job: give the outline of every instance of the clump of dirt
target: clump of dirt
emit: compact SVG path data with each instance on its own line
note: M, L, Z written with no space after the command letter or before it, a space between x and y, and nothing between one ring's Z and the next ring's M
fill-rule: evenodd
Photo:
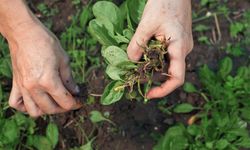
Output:
M138 84L138 89L140 94L143 96L139 86L142 83L147 83L148 90L150 88L152 84L158 82L162 81L166 81L168 76L171 76L166 73L167 71L169 62L168 53L168 49L167 49L169 44L170 38L167 40L163 40L162 42L155 40L151 40L148 46L140 46L142 47L144 51L142 59L138 62L137 63L137 68L133 69L126 74L125 73L125 78L126 84L125 82L125 87L129 87L128 88L131 94L132 93L134 89L134 85Z
M139 66L137 70L135 70L135 74L139 76L137 77L141 79L153 80L152 76L156 73L160 73L164 75L166 75L164 72L168 63L168 56L167 58L168 51L167 49L170 38L168 40L164 40L163 42L152 40L149 44L149 46L146 46L144 49L143 59L140 63L139 61Z

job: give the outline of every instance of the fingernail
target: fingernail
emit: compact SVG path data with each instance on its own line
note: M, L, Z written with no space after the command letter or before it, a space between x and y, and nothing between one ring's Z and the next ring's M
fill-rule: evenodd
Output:
M78 84L75 88L75 92L77 93L81 92L80 91Z

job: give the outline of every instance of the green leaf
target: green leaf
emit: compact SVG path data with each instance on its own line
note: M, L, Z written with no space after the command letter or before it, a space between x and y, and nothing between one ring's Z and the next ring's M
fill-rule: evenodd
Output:
M241 113L241 117L246 120L249 121L250 121L250 108L246 107L240 110Z
M122 62L117 64L116 66L121 69L125 70L129 70L138 68L138 66L132 62L130 61L124 61Z
M130 29L125 29L123 30L123 34L127 39L131 40L134 34L134 32Z
M209 27L207 25L199 24L195 26L194 31L201 32L209 30Z
M27 145L32 146L39 150L53 150L52 146L48 138L47 138L43 136L38 135L34 135L32 136L28 136L27 143Z
M81 28L85 28L88 21L91 17L92 16L90 8L88 6L84 8L83 8L81 13L79 17L80 24Z
M119 7L117 7L114 3L106 1L98 1L100 2L96 2L93 7L93 13L96 18L102 20L102 21L107 20L107 21L112 23L115 28L115 31L121 33L122 31L123 26L123 22L124 18L123 18Z
M209 2L209 0L201 0L200 4L201 2L201 6L204 6L208 4Z
M101 104L104 105L109 105L118 101L121 99L124 93L125 89L123 86L123 82L119 81L113 81L107 85L101 98Z
M223 139L221 139L217 141L215 145L215 148L219 150L223 150L230 144L227 140Z
M90 120L94 123L99 123L100 122L107 121L111 123L112 123L112 121L103 116L101 112L97 111L91 111L90 114Z
M187 131L190 135L195 136L199 135L201 132L200 126L198 126L194 124L192 125L191 125L187 127Z
M91 20L88 27L88 31L93 37L97 39L99 43L100 43L104 46L117 45L117 43L110 34L111 34L104 25L104 24L99 21L100 20L93 19L95 20Z
M219 68L218 72L220 76L224 79L225 77L231 73L233 65L232 59L229 57L225 57L221 62L220 60Z
M192 93L197 92L197 90L193 84L189 82L186 82L183 87L184 91L188 93Z
M244 29L244 24L238 22L230 24L230 33L231 37L236 38L238 34L239 33L243 31Z
M237 76L243 79L245 79L249 78L250 74L250 68L245 66L241 66L243 67L238 68L237 72Z
M108 62L110 64L114 66L115 66L123 62L125 62L129 61L127 54L124 50L116 46L110 46L106 48L107 49L102 50L102 55Z
M92 145L93 142L95 138L92 139L86 143L87 144L80 146L82 147L70 149L71 150L93 150Z
M12 77L11 63L9 58L3 58L1 59L0 60L0 75L10 78Z
M114 36L114 38L117 42L117 43L121 44L119 43L124 43L128 44L129 42L129 41L125 36L121 35L118 33L116 33L118 34Z
M108 65L106 69L106 74L113 80L122 80L122 76L126 74L128 72L124 70L115 66L109 65Z
M187 148L188 144L187 138L186 138L184 134L185 128L182 126L173 126L175 127L170 127L163 137L159 140L156 146L154 146L153 150L185 150Z
M239 146L245 148L250 148L250 138L248 137L244 137L240 139L242 140L236 144Z
M184 103L177 105L174 109L173 111L176 113L188 113L194 110L194 108L191 104L187 103Z
M55 148L58 142L59 134L59 133L57 125L53 123L49 123L46 130L46 136L49 140L50 141L53 148Z
M17 144L20 134L20 130L17 124L14 119L8 119L7 121L6 119L1 129L0 130L0 136L2 133L3 138L1 142L5 145L5 144L9 144L13 145Z
M17 112L16 112L14 116L12 116L13 118L16 122L18 126L25 126L23 125L27 124L27 120L30 118L28 118L21 113Z
M139 22L143 13L146 2L146 0L127 0L127 4L128 12L132 21L136 24L139 24Z

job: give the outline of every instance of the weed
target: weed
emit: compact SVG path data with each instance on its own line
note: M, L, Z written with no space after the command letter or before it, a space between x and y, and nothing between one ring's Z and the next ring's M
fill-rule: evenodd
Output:
M129 91L129 95L130 99L134 99L138 93L142 96L146 102L147 100L145 95L150 88L152 84L153 77L156 72L163 73L167 63L166 59L167 55L167 46L168 39L162 42L152 40L148 45L140 45L144 49L144 53L142 61L137 62L133 62L129 60L127 55L125 51L128 45L129 41L134 33L134 28L139 22L143 10L145 5L145 1L136 1L128 0L119 7L112 2L102 1L96 3L93 7L93 13L96 18L90 21L88 30L94 38L95 37L102 46L102 55L105 59L107 63L106 73L113 81L108 84L104 91L101 101L102 105L109 105L120 100L123 96L126 89ZM143 87L144 87L144 92L142 89L140 84L146 82ZM135 86L137 86L138 92L135 93L134 90L136 90Z
M204 86L204 90L198 90L190 83L186 83L184 86L184 90L189 93L198 93L207 101L203 107L198 109L198 113L190 118L188 122L189 126L185 127L182 125L177 125L170 127L164 136L159 140L157 145L154 148L154 150L175 149L205 150L210 149L226 150L230 149L235 150L241 148L250 148L250 137L248 133L247 125L250 120L249 109L250 111L250 94L249 90L250 80L250 70L249 66L243 66L239 68L235 76L231 76L231 72L233 67L232 61L228 56L221 61L219 69L215 72L211 70L205 65L200 68L200 79ZM175 106L174 112L179 113L191 112L196 108L191 105L186 103Z

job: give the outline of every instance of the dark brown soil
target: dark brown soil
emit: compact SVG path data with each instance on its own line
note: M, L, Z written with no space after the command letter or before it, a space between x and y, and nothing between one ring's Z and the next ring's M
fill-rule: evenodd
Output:
M124 100L110 106L102 106L97 103L89 105L87 103L83 109L63 114L53 116L54 121L58 124L60 131L60 140L57 149L60 150L67 150L70 148L84 144L86 140L83 135L85 134L90 138L96 137L94 144L94 148L101 150L152 150L152 147L155 143L152 137L155 135L164 133L169 126L177 122L181 122L186 123L190 115L179 115L175 114L170 116L162 112L158 109L158 102L162 100L153 100L146 104L135 101L126 101ZM225 54L219 50L218 44L212 46L208 46L204 44L200 44L197 40L199 33L194 33L195 46L191 54L187 58L187 65L186 80L193 83L199 87L199 83L197 73L197 69L203 64L207 64L215 69L218 60L220 60ZM62 31L70 24L71 18L75 11L75 9L70 0L57 0L53 1L47 0L37 0L39 1L34 3L44 2L52 7L57 7L59 10L59 14L53 17L53 25L52 30L59 36ZM104 75L104 71L100 69L96 69L91 72L88 78L87 89L85 88L81 97L87 97L86 91L95 96L101 94L107 82L105 80ZM181 102L188 102L198 106L202 105L203 101L201 97L195 94L187 94L183 92L182 88L179 88L166 98L168 101L166 105L169 106ZM97 110L110 113L110 119L115 122L115 126L109 123L105 122L97 125L93 125L88 118L90 110ZM230 41L228 30L228 24L226 20L219 17L221 24L222 40L220 44ZM228 6L235 6L231 9L236 9L241 10L250 8L249 2L242 0L234 1ZM212 29L216 25L210 20L201 22L208 24ZM195 11L197 8L198 0L193 3ZM95 101L99 102L99 97L95 97ZM208 37L211 37L211 32L207 32Z

